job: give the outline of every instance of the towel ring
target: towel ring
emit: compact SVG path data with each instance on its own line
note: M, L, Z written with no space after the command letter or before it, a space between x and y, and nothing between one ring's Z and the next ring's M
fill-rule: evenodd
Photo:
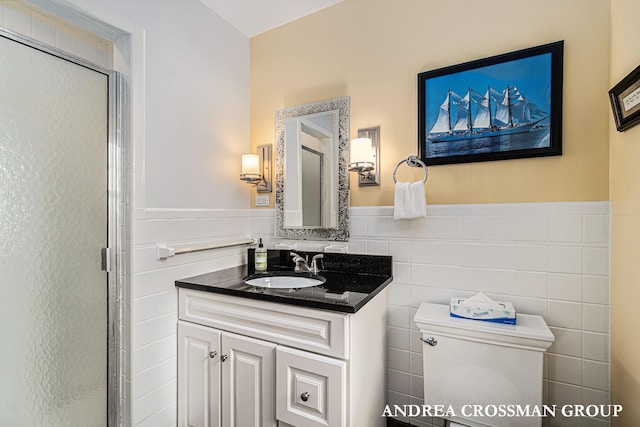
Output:
M394 183L397 183L396 177L396 173L399 166L405 163L410 167L414 167L421 166L424 170L425 175L422 183L426 183L428 176L428 172L427 167L424 162L423 162L417 157L412 155L402 160L395 166L393 173L393 179Z

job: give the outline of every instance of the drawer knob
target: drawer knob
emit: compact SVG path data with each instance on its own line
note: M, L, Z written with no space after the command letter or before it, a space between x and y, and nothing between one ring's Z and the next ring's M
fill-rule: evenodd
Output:
M305 392L300 395L300 399L304 402L307 402L310 396L308 392Z
M224 362L228 359L228 355L221 355L221 359L223 363Z
M425 343L433 347L437 345L437 341L434 337L430 337L426 338L427 339L421 337L420 339Z
M217 354L217 352L216 351L212 351L210 352L209 353L209 357L213 359Z

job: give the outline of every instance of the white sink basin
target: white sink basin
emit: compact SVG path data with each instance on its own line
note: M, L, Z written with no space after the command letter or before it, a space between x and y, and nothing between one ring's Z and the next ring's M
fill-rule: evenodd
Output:
M287 276L268 276L264 277L261 277L245 280L245 283L254 286L268 288L276 288L280 289L295 288L305 288L315 286L322 284L326 280L321 280L307 277Z

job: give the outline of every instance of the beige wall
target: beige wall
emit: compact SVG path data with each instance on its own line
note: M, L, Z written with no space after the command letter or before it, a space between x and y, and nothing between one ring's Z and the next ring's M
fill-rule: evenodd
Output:
M617 132L611 119L610 158L610 191L612 207L611 250L611 352L611 375L612 401L624 405L623 417L613 422L613 426L637 426L640 418L640 330L637 326L639 311L636 303L640 298L640 265L637 258L640 253L640 168L638 164L640 157L640 125L621 133ZM637 19L640 14L640 3L636 0L612 0L611 18L612 22L612 40L611 87L640 64L640 53L637 42L640 37L640 28L637 23Z
M392 171L398 161L417 152L417 110L416 77L418 72L565 39L564 109L563 156L554 157L431 167L427 190L427 203L483 203L537 201L577 201L608 200L608 103L606 94L609 87L609 0L542 0L534 2L521 0L455 0L346 0L341 3L251 39L251 147L274 141L274 111L279 108L345 95L351 96L351 138L355 137L359 128L381 125L382 183L380 187L359 188L352 183L351 206L391 205L393 201ZM421 171L405 168L399 172L399 179L407 180L420 177Z

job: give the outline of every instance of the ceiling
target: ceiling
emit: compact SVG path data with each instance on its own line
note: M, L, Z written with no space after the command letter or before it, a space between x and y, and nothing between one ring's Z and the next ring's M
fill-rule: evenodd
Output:
M315 12L342 1L343 0L200 0L206 5L248 37L251 37Z

